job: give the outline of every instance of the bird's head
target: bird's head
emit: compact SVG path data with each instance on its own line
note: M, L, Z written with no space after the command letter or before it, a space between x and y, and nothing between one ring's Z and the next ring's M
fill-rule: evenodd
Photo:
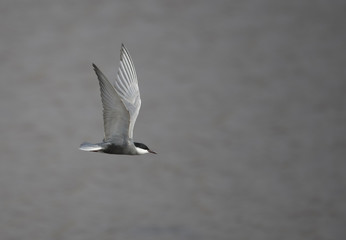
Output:
M141 143L134 142L134 144L136 148L138 154L140 155L148 153L157 154L157 153L149 149L145 144Z

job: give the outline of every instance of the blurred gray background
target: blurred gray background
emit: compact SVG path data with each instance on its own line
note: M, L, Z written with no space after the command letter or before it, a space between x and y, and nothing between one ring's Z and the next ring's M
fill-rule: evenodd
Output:
M346 90L345 17L346 5L344 1L242 1L54 1L7 1L0 2L0 111L0 154L0 239L70 240L143 239L264 239L344 239L346 234L346 129L345 96ZM94 61L110 79L115 79L121 43L125 43L132 55L138 73L142 99L142 107L135 129L135 139L146 144L160 154L133 157L88 153L77 150L82 141L98 142L103 138L102 110L97 79L91 66Z

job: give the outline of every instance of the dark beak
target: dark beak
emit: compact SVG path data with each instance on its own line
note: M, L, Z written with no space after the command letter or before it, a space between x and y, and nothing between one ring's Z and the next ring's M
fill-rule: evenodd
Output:
M157 153L149 149L149 151L148 149L149 153L156 154L157 154Z

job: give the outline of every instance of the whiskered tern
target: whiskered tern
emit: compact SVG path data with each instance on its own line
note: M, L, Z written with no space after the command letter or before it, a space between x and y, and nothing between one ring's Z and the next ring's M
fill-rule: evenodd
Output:
M105 138L104 136L103 142L94 144L90 143L82 143L79 149L84 151L93 152L101 152L111 154L137 155L149 153L157 154L148 148L145 144L136 142L133 141L133 132L135 123L141 106L141 102L136 71L135 70L132 59L128 51L122 43L120 58L120 66L117 74L117 78L112 84L94 63L93 67L98 79L100 87L103 110L103 115Z

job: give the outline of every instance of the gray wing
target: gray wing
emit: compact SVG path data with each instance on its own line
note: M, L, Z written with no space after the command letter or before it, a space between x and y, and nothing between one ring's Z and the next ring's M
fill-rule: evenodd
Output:
M105 137L104 141L108 141L112 139L113 136L118 136L127 137L129 130L130 116L129 112L124 105L120 97L112 85L105 76L98 68L94 63L93 65L94 69L99 81L100 88L103 107L103 113L104 125Z
M116 81L114 83L114 87L116 91L120 97L125 107L128 111L130 119L128 134L129 138L133 138L133 131L134 127L141 105L140 93L139 90L137 76L132 59L128 51L122 43L120 58L120 66L118 72Z

